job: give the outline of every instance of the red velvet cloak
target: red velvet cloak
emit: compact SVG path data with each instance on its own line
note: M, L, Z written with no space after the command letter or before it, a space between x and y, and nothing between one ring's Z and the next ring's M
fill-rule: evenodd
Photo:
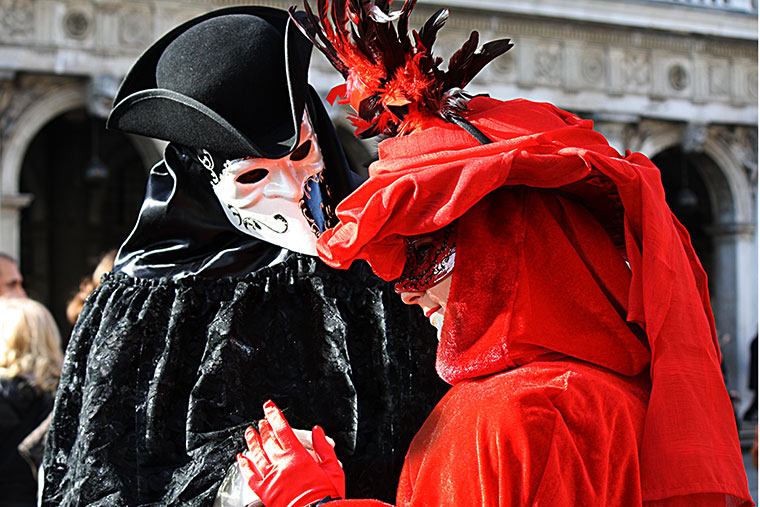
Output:
M496 142L480 146L458 127L445 124L380 143L380 161L371 166L371 178L338 206L339 225L319 238L319 255L332 266L346 266L355 258L366 258L377 274L389 280L399 275L404 263L403 236L435 231L458 218L457 263L436 365L441 376L454 385L470 379L531 365L536 361L570 356L631 377L650 361L651 392L637 440L616 439L597 452L610 452L614 445L627 446L627 457L635 448L639 457L641 497L644 501L690 502L717 500L716 505L740 505L749 498L731 408L719 369L720 359L704 273L689 242L688 235L666 206L658 169L640 153L621 157L588 122L551 106L521 100L506 102L482 98L472 99L469 120ZM477 471L464 466L465 456L442 460L459 473L445 475L460 488L478 487ZM493 192L499 188L525 185L570 194L586 208L536 192ZM471 428L460 428L448 437L433 433L458 449L472 442ZM423 480L423 490L446 489L441 481ZM420 450L412 446L407 463L407 474ZM476 409L497 415L498 404ZM621 270L623 255L630 264L630 275ZM397 498L403 503L407 497L403 481ZM576 409L581 411L583 396L575 396ZM568 256L570 262L556 270L557 263ZM422 500L412 505L440 505ZM587 473L595 477L597 461ZM511 441L514 435L495 434ZM580 216L591 212L596 220ZM490 448L475 446L482 454ZM459 411L441 411L450 416Z

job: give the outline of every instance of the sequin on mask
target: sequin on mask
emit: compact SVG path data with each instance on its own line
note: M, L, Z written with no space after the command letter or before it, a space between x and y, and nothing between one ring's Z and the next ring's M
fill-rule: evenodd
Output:
M406 238L407 251L406 260L403 272L397 281L394 288L397 293L427 290L446 278L452 271L455 263L456 243L457 234L455 223L432 233Z

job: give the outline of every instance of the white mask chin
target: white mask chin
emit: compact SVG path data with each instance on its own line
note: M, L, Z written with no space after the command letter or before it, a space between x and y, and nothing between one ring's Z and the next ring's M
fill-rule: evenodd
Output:
M301 205L307 180L319 178L324 168L324 161L313 129L305 112L301 128L299 146L288 155L280 159L246 158L226 161L220 174L212 179L212 187L229 220L238 230L267 242L304 254L316 256L316 235L312 226L303 214Z
M444 316L441 312L436 312L430 316L430 321L433 326L437 329L437 338L440 342L444 320Z

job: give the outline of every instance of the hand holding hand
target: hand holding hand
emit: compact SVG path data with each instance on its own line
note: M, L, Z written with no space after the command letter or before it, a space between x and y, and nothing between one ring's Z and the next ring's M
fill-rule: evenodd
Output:
M238 453L237 458L243 477L267 507L302 507L310 505L328 497L343 498L345 494L344 474L332 447L328 442L321 427L315 426L312 433L313 444L316 460L309 453L298 439L280 411L270 400L264 404L265 418L259 424L259 434L251 426L246 430L245 437L252 459Z

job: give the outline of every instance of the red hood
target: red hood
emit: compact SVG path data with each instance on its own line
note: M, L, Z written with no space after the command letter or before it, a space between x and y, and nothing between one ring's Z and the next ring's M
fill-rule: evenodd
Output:
M405 256L403 237L437 230L467 213L459 225L458 250L450 304L438 356L439 372L451 381L511 367L547 355L571 355L628 374L642 366L641 346L622 319L643 329L650 352L652 388L641 446L641 466L644 501L700 492L723 492L739 498L749 498L731 405L720 372L720 354L709 302L706 276L694 252L687 233L667 207L658 168L638 152L621 157L588 122L551 105L519 100L503 102L487 98L474 98L467 119L495 142L482 146L461 128L444 123L406 136L387 140L380 144L380 160L371 166L369 179L337 207L340 224L320 237L317 251L327 264L345 268L356 258L366 259L378 275L390 281L401 273ZM501 194L487 195L502 187L526 186L574 194L594 216L609 238L597 240L600 231L586 230L582 209L555 197L524 197L522 226L510 222L520 214L517 208L501 209ZM469 289L461 281L460 260L468 276L480 277ZM483 272L467 266L471 262L482 262L485 254L491 267ZM630 274L621 272L621 254L630 262ZM465 229L472 230L473 238L461 243ZM599 333L592 327L600 319Z

